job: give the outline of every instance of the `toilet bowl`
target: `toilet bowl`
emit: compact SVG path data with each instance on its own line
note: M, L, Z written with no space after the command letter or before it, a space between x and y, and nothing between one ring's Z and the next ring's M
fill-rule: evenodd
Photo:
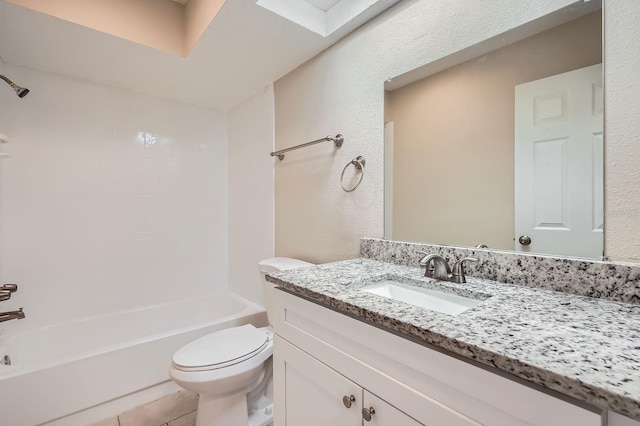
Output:
M226 329L202 337L184 346L174 354L169 371L170 377L179 385L189 391L199 394L199 399L196 426L265 426L272 425L273 412L272 393L272 365L273 341L271 327L257 328L250 324ZM264 279L265 273L313 265L299 260L286 258L269 258L258 263L261 273L267 311L269 317L271 293L276 287Z

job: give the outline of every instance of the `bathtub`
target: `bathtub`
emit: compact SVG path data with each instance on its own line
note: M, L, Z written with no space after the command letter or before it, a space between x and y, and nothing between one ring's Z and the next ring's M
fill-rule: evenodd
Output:
M0 360L5 354L10 356L12 365L0 365L0 424L10 426L33 426L53 421L169 381L168 369L173 353L181 346L201 336L221 329L249 323L259 326L267 325L266 313L263 308L233 294L225 294L177 301L166 304L93 317L76 321L20 331L14 335L8 332L0 336ZM57 423L71 424L63 419Z

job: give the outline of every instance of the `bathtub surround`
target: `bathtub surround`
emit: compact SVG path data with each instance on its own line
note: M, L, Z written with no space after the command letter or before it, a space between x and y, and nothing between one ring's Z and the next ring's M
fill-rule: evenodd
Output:
M176 349L199 336L191 329L198 321L195 309L184 314L184 334L168 346L156 339L159 333L170 331L171 325L160 331L144 327L164 322L140 316L123 327L112 325L115 335L82 327L92 321L114 321L139 308L170 304L177 299L196 298L206 302L208 296L234 291L256 301L262 301L257 261L273 255L273 159L267 155L273 148L273 92L271 86L228 113L193 106L2 63L2 70L30 87L32 93L21 101L9 90L0 92L0 127L12 140L1 149L11 154L0 166L0 233L2 237L0 260L3 282L18 282L21 296L3 303L3 311L24 306L27 319L0 325L0 355L11 354L14 366L0 370L0 389L11 393L0 398L0 409L5 419L27 412L39 416L28 425L59 418L51 426L85 425L178 390L169 380L168 363ZM135 356L147 372L113 374L108 382L94 375ZM22 394L15 389L41 389L42 408L32 412L10 399ZM48 392L59 373L73 378L63 382L71 388L53 395ZM223 306L209 305L210 314L222 314L232 303ZM263 314L248 320L259 326L267 324ZM45 353L51 355L45 360L26 357ZM100 386L73 384L85 379ZM55 400L52 413L43 402ZM235 244L229 244L227 233L234 234ZM227 144L233 144L233 150L227 154ZM253 113L264 118L255 121Z
M276 256L298 256L314 262L323 262L357 256L360 236L383 236L383 164L384 80L447 56L574 3L569 0L530 2L507 0L479 2L440 0L417 0L400 3L276 82L275 87L276 115L276 148L283 148L336 131L345 135L345 146L335 153L330 148L321 147L297 152L281 164L276 164ZM640 13L640 3L635 0L604 0L605 138L605 187L607 211L605 215L605 254L614 260L635 261L640 260L640 243L634 230L640 229L640 194L639 175L640 150L634 148L640 141L638 123L640 91L637 74L640 46L637 24ZM367 175L362 187L351 194L345 194L336 183L342 167L356 155L367 157Z
M274 112L273 85L266 85L263 90L227 113L229 130L228 165L229 188L228 193L229 224L228 228L229 284L230 290L256 303L263 304L262 278L256 266L260 260L274 257L274 187L273 176L274 159L267 154L273 150L274 142Z
M538 385L574 399L604 409L610 409L640 421L640 395L637 367L640 363L638 322L640 318L640 306L497 282L467 276L467 284L439 282L423 277L422 269L367 259L355 259L270 274L268 280L292 292L360 320L420 343L484 365L495 371ZM470 291L490 296L475 307L455 316L448 315L358 290L366 285L399 276L411 278L417 285L429 288L435 285L453 292Z
M418 250L439 254L444 257L452 264L461 259L469 256L479 258L479 262L469 262L465 264L466 275L500 282L517 284L529 287L565 292L566 293L627 303L640 304L640 265L615 262L607 262L565 257L561 257L482 249L476 249L408 242L402 242L371 238L362 238L360 257L374 260L408 266L416 266L418 259L423 255L417 254Z
M20 286L20 298L3 303L3 311L24 306L27 318L10 326L15 328L57 323L121 310L167 302L179 298L201 296L225 292L227 285L227 137L224 113L5 64L2 70L31 88L30 95L20 100L9 90L0 91L0 129L11 137L11 143L2 146L11 156L1 164L2 206L2 241L1 262L4 282L17 282Z

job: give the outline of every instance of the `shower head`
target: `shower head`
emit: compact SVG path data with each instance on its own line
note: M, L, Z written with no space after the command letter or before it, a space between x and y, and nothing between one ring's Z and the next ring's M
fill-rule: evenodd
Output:
M16 93L18 97L22 98L26 96L29 92L29 89L19 86L14 83L9 79L3 75L0 75L0 79L4 80L4 81L12 87Z
M15 85L17 86L13 87L18 97L22 98L26 96L30 91L29 89Z

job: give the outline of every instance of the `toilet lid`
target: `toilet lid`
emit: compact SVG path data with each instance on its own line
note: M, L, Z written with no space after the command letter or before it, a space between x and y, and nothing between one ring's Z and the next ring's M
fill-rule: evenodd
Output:
M253 325L249 324L243 326L225 329L200 338L184 346L173 355L173 362L178 366L187 368L208 367L212 369L240 362L255 355L268 343L269 333L265 330L256 329Z

